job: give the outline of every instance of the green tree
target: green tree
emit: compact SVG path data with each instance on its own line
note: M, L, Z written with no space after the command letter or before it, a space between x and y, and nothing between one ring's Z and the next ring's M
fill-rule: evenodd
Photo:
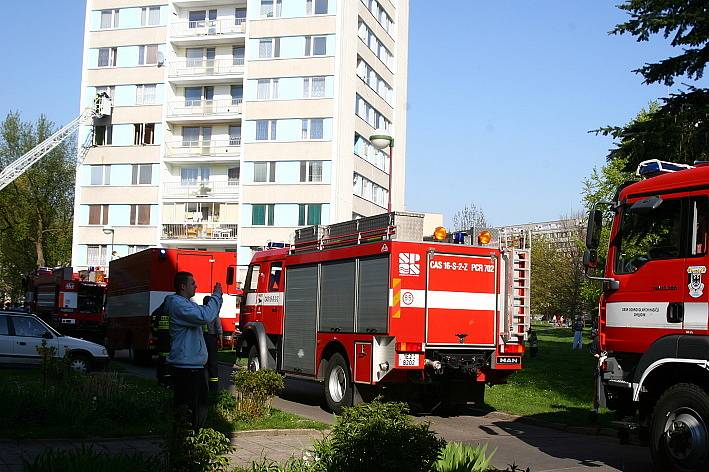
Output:
M624 126L607 126L594 131L607 136L612 136L616 141L616 148L611 150L608 156L609 160L621 159L625 161L625 170L634 170L641 161L654 158L686 163L709 158L709 89L689 85L685 89L662 99L660 104L650 108L647 115ZM628 0L618 7L631 15L629 20L614 27L610 34L628 34L636 37L639 42L649 41L651 37L660 34L682 52L659 62L647 64L633 71L642 76L646 84L662 83L671 87L678 78L686 77L691 80L701 79L709 57L709 10L705 0Z
M56 266L69 264L71 255L71 248L75 170L75 143L62 143L36 163L21 176L0 192L0 289L15 300L21 292L21 276L39 266ZM43 115L34 123L22 121L19 112L11 112L0 124L0 166L4 167L48 137L55 131L53 124Z

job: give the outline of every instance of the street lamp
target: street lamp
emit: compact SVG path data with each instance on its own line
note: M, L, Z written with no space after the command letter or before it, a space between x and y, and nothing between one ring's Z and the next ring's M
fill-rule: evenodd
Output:
M110 256L108 259L109 261L113 259L114 247L115 231L113 227L109 225L105 225L102 230L104 234L108 235L109 233L111 236L111 243Z
M393 162L392 156L394 144L394 138L388 134L386 130L377 130L374 134L370 136L370 141L374 147L380 151L389 146L389 162L388 193L388 205L387 209L390 214L392 210L391 206L392 196L392 184Z

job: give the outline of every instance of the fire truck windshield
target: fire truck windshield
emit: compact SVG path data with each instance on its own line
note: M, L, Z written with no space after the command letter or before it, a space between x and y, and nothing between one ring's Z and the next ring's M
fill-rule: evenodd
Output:
M681 252L682 206L682 199L667 199L662 202L661 206L649 212L635 212L628 208L624 209L619 231L616 240L616 250L615 270L616 274L626 274L635 272L643 265L652 260L678 258Z
M100 313L103 308L105 288L102 286L81 284L78 293L78 308L79 312L92 313Z

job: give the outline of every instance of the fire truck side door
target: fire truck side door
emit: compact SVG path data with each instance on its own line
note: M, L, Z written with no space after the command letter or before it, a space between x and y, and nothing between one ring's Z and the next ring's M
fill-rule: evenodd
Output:
M239 321L248 322L255 321L257 316L258 296L258 288L260 272L260 264L251 264L248 270L244 286L244 290L245 302L241 308L241 314L244 318ZM260 308L259 306L258 314L260 314Z
M612 276L620 282L620 289L607 292L606 319L606 340L615 350L633 352L644 352L658 337L682 331L682 321L673 314L683 311L686 289L685 241L686 229L686 217L688 198L669 196L663 198L662 204L654 210L639 212L631 210L631 203L620 208L620 220L616 226L616 231L611 242L610 261Z
M268 333L280 332L281 326L281 317L283 309L283 261L272 261L269 266L268 278L265 281L266 285L266 291L263 295L262 299L264 324Z
M707 257L708 230L707 225L709 218L709 198L704 194L696 192L690 196L688 211L688 229L687 233L688 247L685 262L686 270L683 274L685 278L685 282L681 288L684 293L683 327L685 332L690 331L694 333L701 331L706 332L708 328L709 294L706 287L708 258Z

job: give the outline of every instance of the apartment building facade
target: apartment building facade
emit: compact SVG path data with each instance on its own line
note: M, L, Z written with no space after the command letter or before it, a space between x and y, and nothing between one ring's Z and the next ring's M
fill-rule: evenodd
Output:
M77 171L73 252L73 267L105 266L109 260L152 246L237 251L239 264L248 264L253 250L271 241L290 241L296 228L312 224L326 224L387 211L390 172L392 209L403 209L406 139L408 0L87 0L82 80L81 109L89 106L96 93L108 93L114 103L112 116L80 130L80 164ZM386 153L375 149L367 138L382 128L395 139L393 164Z

